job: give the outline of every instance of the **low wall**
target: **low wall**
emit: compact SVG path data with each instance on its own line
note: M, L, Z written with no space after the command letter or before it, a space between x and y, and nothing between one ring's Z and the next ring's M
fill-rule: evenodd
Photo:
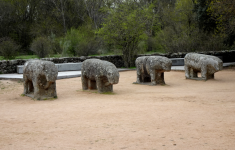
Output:
M111 62L118 68L124 67L124 65L122 57L119 55L113 55L111 56L91 56L71 57L53 58L42 58L42 60L45 60L54 62L55 64L66 63L74 63L83 62L84 60L94 58L104 60ZM0 61L0 74L13 73L17 73L17 66L20 65L24 65L25 62L29 60L27 59L23 59L19 60L13 60L5 61L7 60Z
M122 59L121 55L111 55L109 56L89 56L73 57L53 58L44 58L41 60L46 60L51 61L57 64L62 63L74 63L83 62L84 60L94 58L104 60L111 62L118 68L124 67L123 59ZM5 73L3 74L10 73L16 73L17 71L17 65L24 65L25 62L29 60L21 59L23 60L13 60L5 61L7 60L0 61L0 73ZM235 50L226 50L224 51L220 51L212 52L214 51L204 52L198 52L201 54L211 55L220 57L223 61L224 62L235 62ZM162 56L170 58L184 58L187 53L185 52L180 52L178 53L172 53L162 54L158 53L146 55L138 55L135 57L146 56Z

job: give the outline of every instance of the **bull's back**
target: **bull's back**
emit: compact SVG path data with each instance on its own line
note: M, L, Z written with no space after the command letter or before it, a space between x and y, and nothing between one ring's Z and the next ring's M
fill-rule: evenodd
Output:
M150 56L147 61L146 64L146 68L149 74L150 69L151 70L169 70L171 69L172 61L169 59L165 57L159 56Z
M87 77L91 79L95 79L95 76L98 75L99 75L100 71L99 71L102 67L103 69L103 62L101 60L97 59L87 59L89 60L85 60L82 65L82 73Z
M26 78L30 80L32 80L33 77L36 69L38 69L38 63L40 63L40 61L38 60L35 60L31 61L27 61L24 65L23 74L23 78L26 79Z
M39 63L41 62L37 60L32 60L34 61L27 61L24 65L23 73L32 72L37 68Z
M193 65L191 64L196 65L203 65L201 64L206 63L212 60L216 61L220 63L222 62L220 59L214 56L200 54L192 53L188 53L185 57L184 59L185 63L185 65Z
M201 61L204 56L200 54L193 53L189 53L185 56L184 61L185 65L190 67L194 66L192 67L197 67L198 69L201 65L200 66L201 62Z

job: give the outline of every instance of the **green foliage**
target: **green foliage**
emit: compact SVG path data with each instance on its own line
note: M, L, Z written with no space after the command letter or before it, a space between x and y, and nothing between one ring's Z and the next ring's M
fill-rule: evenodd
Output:
M217 26L216 22L215 20L211 18L211 14L208 10L210 3L213 0L197 0L195 4L194 2L194 10L193 10L196 14L196 18L198 23L199 29L201 29L205 32L210 33L215 31Z
M65 37L60 42L60 44L63 50L63 55L68 56L68 55L77 56L86 56L96 54L99 48L101 41L98 37L96 37L94 32L92 29L91 25L84 25L77 29L71 28L67 33Z
M17 51L19 49L19 45L18 45L12 40L8 38L6 39L0 40L0 53L3 57L5 59L14 59L17 55L18 54Z
M214 35L210 34L202 33L195 29L195 32L191 32L191 34L190 35L184 34L179 35L174 32L171 28L166 28L158 35L161 40L162 43L166 52L190 52L209 51L218 51L223 49L227 49L227 48L223 43L223 38L219 35Z
M106 43L113 45L116 49L120 49L122 51L124 62L125 67L127 67L134 66L133 62L134 56L138 51L138 47L142 48L146 46L144 45L146 44L142 43L146 41L148 37L146 33L145 32L149 22L152 22L153 17L151 16L153 15L151 7L147 7L143 9L139 8L133 1L128 0L124 2L118 5L118 6L115 10L111 9L110 10L110 14L104 22L103 26L97 33L101 36L102 36Z
M211 0L211 1L207 10L207 11L211 16L211 17L216 23L217 24L216 33L220 33L224 34L224 43L232 48L235 40L235 1L233 0Z
M43 58L47 56L47 55L51 53L51 45L49 40L48 39L48 38L43 37L39 37L35 39L31 45L31 48L30 46L31 51L35 52L39 58Z
M67 33L65 37L66 38L63 38L60 42L60 44L62 48L63 55L66 56L70 55L74 56L78 55L76 54L76 50L79 44L82 39L82 35L81 35L79 30L71 28Z
M206 27L210 24L203 24L202 22L202 27L198 26L198 16L197 12L192 12L196 4L199 8L197 9L202 9L202 6L206 7L207 2L198 1L194 4L192 1L186 0L178 0L173 10L171 10L171 13L168 13L171 24L166 26L156 37L161 42L164 49L168 52L186 52L209 51L216 51L228 48L223 44L223 40L224 36L222 34L218 34L216 35L212 33L214 32L209 33L209 32L209 28ZM201 12L204 17L210 17L206 14L204 14ZM205 28L208 32L203 32ZM211 29L210 31L212 31L212 27Z
M58 55L62 53L65 56L75 56L101 54L107 53L122 54L125 61L125 66L132 66L133 59L135 54L148 52L183 51L192 51L199 49L207 48L211 50L223 49L226 43L228 49L234 48L235 34L235 0L124 0L61 0L57 1L53 0L0 0L0 39L4 37L9 37L20 46L19 53L28 54L34 54L30 50L33 40L37 37L48 37L51 53Z
M48 36L49 42L50 40L51 49L53 54L61 54L62 52L62 50L60 46L59 40L60 39L56 38L56 35L52 33L50 34L52 35Z
M165 50L161 44L161 38L160 40L158 36L154 36L156 37L149 37L147 41L147 42L148 47L147 52L143 52L147 54L158 53L165 53ZM159 30L158 32L160 32Z

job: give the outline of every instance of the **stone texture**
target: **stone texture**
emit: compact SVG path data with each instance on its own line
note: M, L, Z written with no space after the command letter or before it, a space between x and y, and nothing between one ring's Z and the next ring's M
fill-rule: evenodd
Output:
M186 79L204 80L213 79L214 79L214 73L219 71L222 70L223 66L223 61L217 57L213 56L206 55L202 54L193 53L189 53L185 56L184 60L185 64L185 73ZM198 72L201 72L201 78L198 78Z
M49 61L35 60L30 60L32 61L27 61L24 65L23 76L24 86L24 90L23 94L27 96L31 97L38 100L43 99L51 98L55 98L57 97L56 88L56 81L58 73L58 71L54 63Z
M163 84L165 84L164 77L164 72L172 70L171 69L172 61L169 59L165 57L159 56L145 56L141 57L138 57L135 62L137 70L137 79L136 83L138 83L138 84L151 82L152 85Z
M113 92L113 84L117 84L119 81L119 74L118 70L115 65L107 61L103 61L98 59L88 59L84 61L82 65L81 75L82 85L83 90L92 89L98 89L99 94L100 93L109 92Z

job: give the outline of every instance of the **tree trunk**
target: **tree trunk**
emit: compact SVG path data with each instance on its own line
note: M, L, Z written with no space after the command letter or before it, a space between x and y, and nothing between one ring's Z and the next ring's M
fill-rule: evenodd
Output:
M66 34L67 31L66 30L65 18L64 13L63 5L62 4L62 0L61 1L61 9L62 13L61 11L62 15L63 23L64 30L64 34Z
M123 48L123 57L122 55L124 63L124 67L129 68L130 66L129 60L128 56L129 58L128 49L126 48L127 47Z
M123 48L122 53L123 51L123 57L122 55L124 62L124 67L128 68L133 67L134 67L134 46L131 47L131 45L127 44L128 46Z

